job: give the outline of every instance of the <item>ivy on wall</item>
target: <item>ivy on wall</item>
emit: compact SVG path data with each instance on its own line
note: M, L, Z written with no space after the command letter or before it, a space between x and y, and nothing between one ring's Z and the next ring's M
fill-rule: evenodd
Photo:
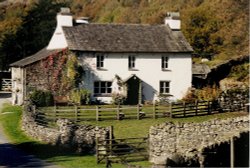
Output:
M47 89L52 92L55 96L67 95L68 92L77 86L77 78L79 77L78 68L77 58L74 53L70 52L70 51L66 49L59 52L55 53L49 56L41 61L41 67L42 69L43 67L46 78Z

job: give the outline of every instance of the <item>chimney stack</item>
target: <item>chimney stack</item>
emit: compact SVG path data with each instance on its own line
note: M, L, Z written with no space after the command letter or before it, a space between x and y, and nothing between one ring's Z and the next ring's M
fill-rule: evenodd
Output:
M181 29L181 25L180 16L179 12L168 12L167 15L164 20L165 25L169 25L169 27L173 30L179 30Z
M72 27L73 25L73 17L71 13L69 8L67 8L63 7L59 13L58 12L56 19L57 17L57 26L53 35L50 41L48 47L47 45L47 49L62 49L67 47L68 46L64 35L62 27Z

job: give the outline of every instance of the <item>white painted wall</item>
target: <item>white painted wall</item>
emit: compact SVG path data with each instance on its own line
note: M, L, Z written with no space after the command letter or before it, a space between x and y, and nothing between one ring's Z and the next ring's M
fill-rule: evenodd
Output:
M47 49L62 49L67 47L68 45L64 34L63 31L62 27L65 26L65 27L69 27L73 26L73 19L72 15L65 15L58 13L57 16L57 26L55 31L47 47Z
M22 105L24 100L24 70L23 68L19 68L13 67L11 68L12 76L12 104L15 105Z
M93 94L93 81L113 81L115 78L115 74L122 78L122 80L127 80L133 73L137 76L143 81L142 85L143 89L144 100L148 100L150 101L158 99L159 89L159 81L170 81L170 94L172 94L174 99L180 99L184 96L188 89L191 85L192 75L192 65L191 54L169 53L170 54L132 54L136 56L136 71L128 71L128 58L129 54L123 54L111 53L105 55L104 66L104 70L96 70L96 58L91 54L83 54L79 57L80 61L83 66L85 70L85 76L83 80L83 87L88 88ZM169 67L168 71L162 71L161 66L161 59L162 55L165 55L169 57ZM105 102L109 102L112 100L111 97L97 97L97 99Z

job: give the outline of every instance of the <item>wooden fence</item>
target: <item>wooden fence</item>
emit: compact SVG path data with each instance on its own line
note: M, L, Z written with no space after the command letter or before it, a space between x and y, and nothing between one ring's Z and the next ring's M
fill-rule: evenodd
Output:
M214 103L209 101L204 101L200 102L196 101L195 103L187 103L183 102L179 103L172 103L164 105L155 104L150 106L151 105L144 106L140 105L134 106L118 106L114 107L98 106L75 106L61 107L57 106L45 108L40 108L36 109L36 120L41 123L44 124L55 121L60 118L65 118L75 122L80 123L86 121L95 121L114 120L118 120L135 119L139 120L147 118L154 118L152 119L167 117L175 118L182 117L187 117L203 115L208 115L214 113L218 113L220 110L218 106Z
M97 137L96 138L96 163L106 162L106 167L111 167L111 163L121 163L125 164L132 161L144 161L148 160L149 156L148 151L148 137L135 138L117 139L113 138L113 126L109 126L109 135L107 139L102 140Z

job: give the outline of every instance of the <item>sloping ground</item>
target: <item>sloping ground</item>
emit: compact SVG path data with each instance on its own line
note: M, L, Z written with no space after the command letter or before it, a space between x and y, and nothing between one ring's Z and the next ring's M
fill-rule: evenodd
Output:
M207 83L211 85L215 83L216 84L218 85L221 80L225 78L229 75L231 70L233 66L239 65L244 63L249 62L249 55L244 55L246 56L243 56L235 58L225 61L224 62L212 67L211 70L211 71L207 76Z

